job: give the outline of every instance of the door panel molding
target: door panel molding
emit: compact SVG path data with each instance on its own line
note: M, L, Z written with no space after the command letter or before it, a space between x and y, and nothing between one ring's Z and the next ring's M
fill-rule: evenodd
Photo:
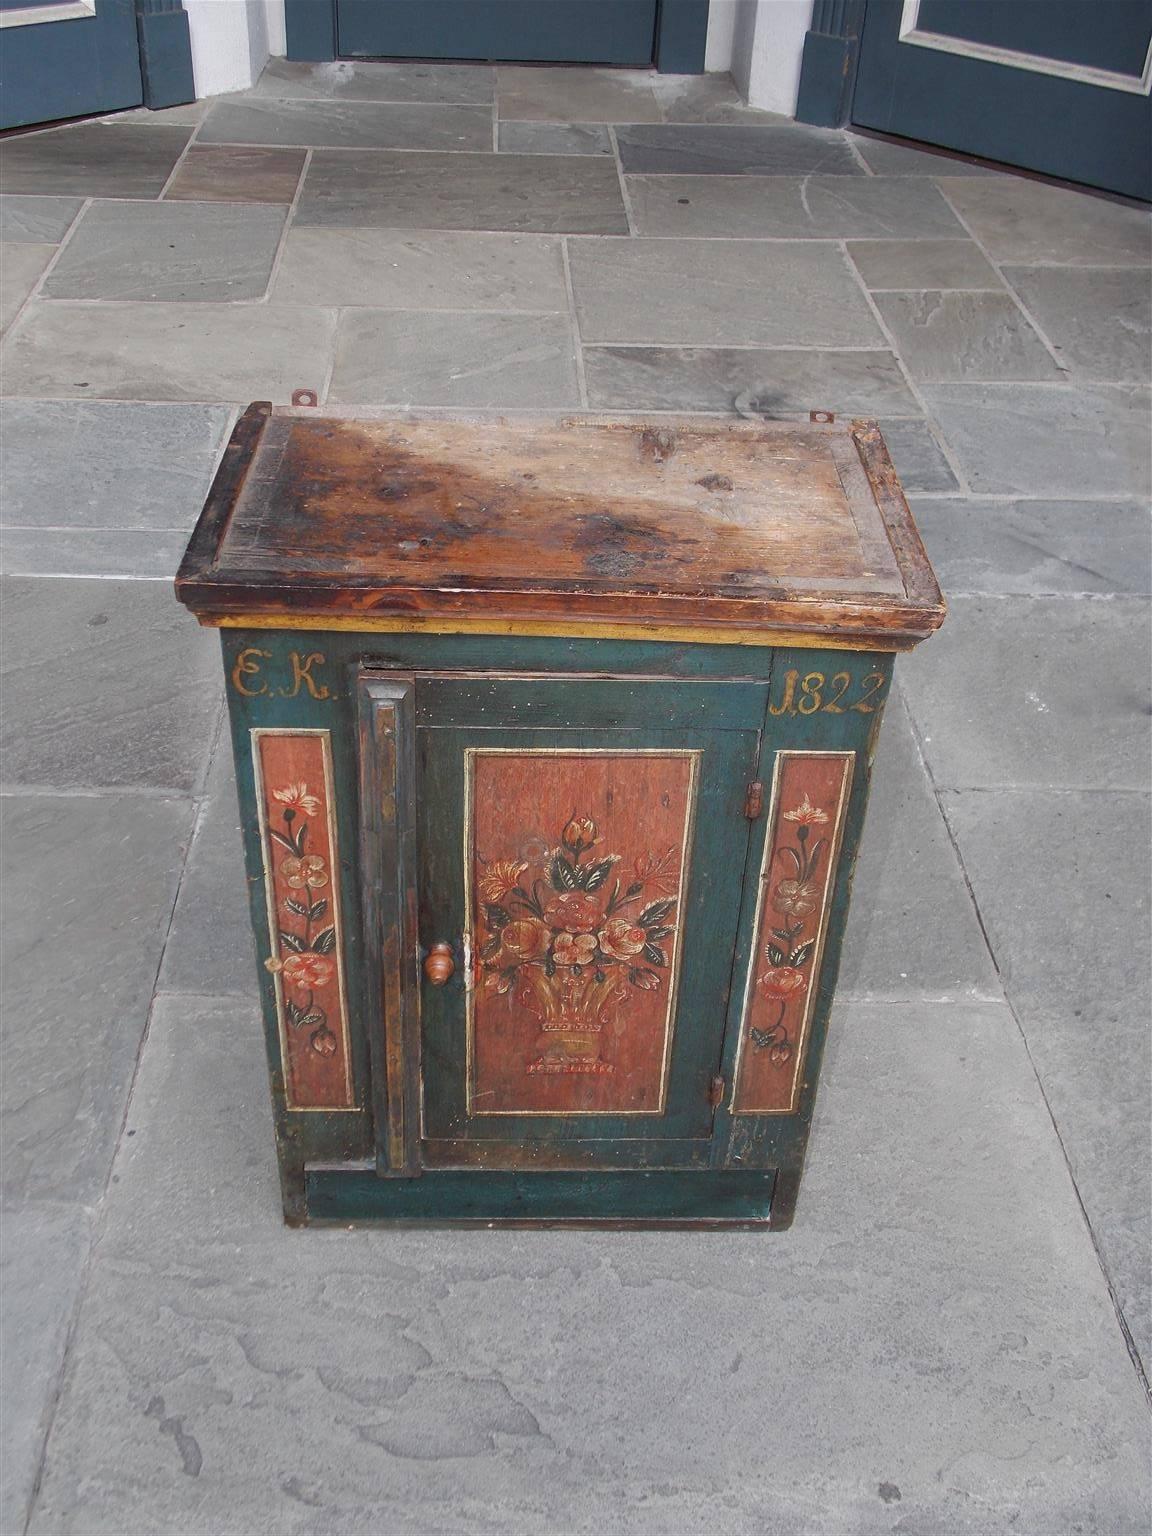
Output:
M64 21L94 18L96 14L95 0L60 0L60 3L38 6L28 6L11 9L0 10L0 29L39 25Z
M1015 50L920 28L918 24L922 0L903 0L898 35L900 43L932 50L1108 89L1146 95L1152 94L1152 35L1149 40L1141 76L1050 58L1040 54Z

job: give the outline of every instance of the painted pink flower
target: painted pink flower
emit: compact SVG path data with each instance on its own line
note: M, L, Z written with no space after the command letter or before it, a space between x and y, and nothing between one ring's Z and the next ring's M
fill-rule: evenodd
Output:
M829 818L826 812L819 808L811 805L807 792L805 792L802 804L793 810L784 812L783 819L797 823L802 826L808 826L828 823Z
M316 816L321 810L321 800L315 795L308 793L308 785L304 782L290 784L273 792L273 798L284 806L286 810L299 811L310 817Z
M597 941L594 935L589 933L576 933L565 931L558 935L553 946L552 957L555 964L559 967L582 966L590 963L596 951Z

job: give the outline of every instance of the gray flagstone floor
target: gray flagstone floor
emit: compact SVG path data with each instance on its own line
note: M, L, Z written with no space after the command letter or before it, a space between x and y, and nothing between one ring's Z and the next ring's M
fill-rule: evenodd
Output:
M185 1536L635 1533L639 1536L1126 1535L1149 1529L1149 951L1150 237L1147 211L932 153L750 112L725 78L432 65L310 66L275 62L243 96L14 136L0 144L0 522L4 832L2 1536ZM301 387L332 403L873 415L881 421L952 608L943 632L897 666L807 1177L789 1235L287 1232L280 1224L216 641L175 604L169 582L237 407Z

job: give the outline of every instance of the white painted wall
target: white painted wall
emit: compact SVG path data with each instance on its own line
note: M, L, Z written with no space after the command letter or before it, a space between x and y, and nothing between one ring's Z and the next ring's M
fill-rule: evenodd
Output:
M813 0L734 0L736 11L733 25L731 70L737 86L752 107L792 116L795 111L805 35L811 23Z
M284 0L183 0L188 15L195 84L198 98L249 88L258 77L271 53L284 54Z
M707 72L728 73L732 67L734 38L740 0L710 0L706 40L705 67Z

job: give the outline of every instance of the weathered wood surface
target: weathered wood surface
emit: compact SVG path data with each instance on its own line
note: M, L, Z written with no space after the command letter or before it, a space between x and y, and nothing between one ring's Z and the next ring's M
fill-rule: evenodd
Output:
M596 624L700 629L704 639L727 631L842 638L878 648L904 649L938 628L945 609L877 427L873 424L756 423L692 417L660 420L352 414L330 417L256 404L241 418L178 577L177 594L205 622L299 622L308 614L333 624L561 623L577 634Z

